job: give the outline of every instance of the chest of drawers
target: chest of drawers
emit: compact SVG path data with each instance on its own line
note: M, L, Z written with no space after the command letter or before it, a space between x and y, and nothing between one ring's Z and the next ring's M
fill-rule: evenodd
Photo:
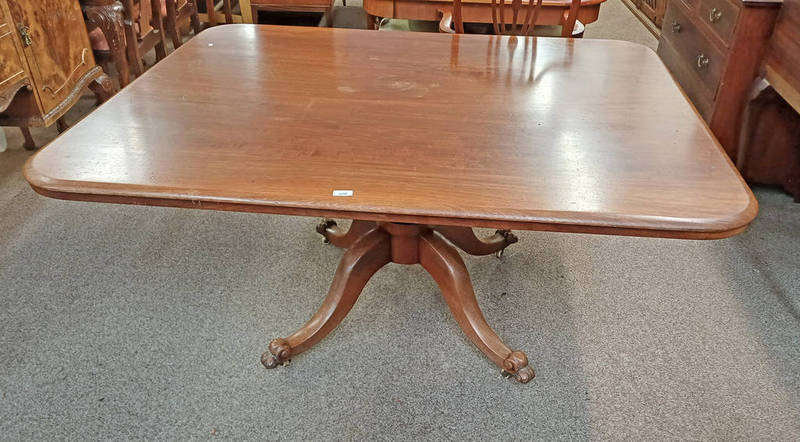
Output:
M742 114L751 87L759 72L759 68L781 4L780 0L669 0L657 52L730 156L735 159Z

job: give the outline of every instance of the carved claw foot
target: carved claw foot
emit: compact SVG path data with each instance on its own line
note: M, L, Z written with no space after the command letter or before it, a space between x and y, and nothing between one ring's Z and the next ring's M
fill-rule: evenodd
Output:
M503 256L505 248L514 243L518 242L518 238L509 230L497 230L495 234L501 235L504 239L505 246L500 250L496 252L496 257L499 258Z
M327 219L323 219L316 227L316 232L323 236L323 244L330 244L330 241L326 233L327 229L337 226L337 223L333 220Z
M504 372L514 376L517 381L524 384L528 382L535 377L535 373L532 367L528 365L528 361L526 356L523 352L517 351L513 351L503 362L503 370Z
M265 368L270 369L277 367L278 365L282 365L289 361L291 354L291 348L287 340L280 338L274 340L269 344L268 351L263 353L261 357L261 361Z

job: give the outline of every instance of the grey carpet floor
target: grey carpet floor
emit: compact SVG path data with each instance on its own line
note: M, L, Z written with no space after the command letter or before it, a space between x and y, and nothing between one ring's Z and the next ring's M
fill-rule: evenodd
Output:
M314 229L316 219L68 202L48 199L31 192L19 170L31 153L20 150L18 131L9 130L9 151L0 154L0 440L167 439L415 440L504 439L753 439L798 440L800 434L800 206L778 190L756 189L762 211L751 228L739 237L709 242L523 232L501 261L493 257L464 257L489 322L512 348L527 351L538 376L525 386L504 378L461 333L432 280L419 267L387 266L370 281L356 306L343 324L319 345L283 367L267 372L258 361L270 338L287 335L305 322L324 296L342 251L322 244ZM92 106L85 98L69 117L74 120ZM41 143L56 135L52 131L37 131Z

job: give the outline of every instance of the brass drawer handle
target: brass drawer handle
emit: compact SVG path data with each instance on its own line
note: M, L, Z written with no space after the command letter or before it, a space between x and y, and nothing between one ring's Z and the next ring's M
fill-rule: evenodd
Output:
M714 23L718 22L722 17L723 14L722 11L715 7L714 7L709 10L709 22Z
M681 31L681 24L676 21L673 21L671 25L673 34L674 33L677 33Z
M696 63L698 69L706 69L710 61L710 58L701 53L697 56Z
M18 28L22 41L25 46L29 46L33 44L32 38L31 37L29 33L30 28L23 24L24 23L19 23Z

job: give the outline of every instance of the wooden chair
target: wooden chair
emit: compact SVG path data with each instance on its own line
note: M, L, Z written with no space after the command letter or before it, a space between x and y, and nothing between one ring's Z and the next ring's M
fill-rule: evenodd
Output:
M235 0L223 0L219 2L216 0L205 0L205 13L201 13L201 21L205 22L210 26L214 26L221 23L217 15L218 11L224 13L225 24L240 23L244 22L242 15L233 14L233 8L235 4ZM249 1L246 5L240 4L240 9L249 8Z
M492 0L492 7L493 29L495 35L513 35L528 36L533 35L535 26L539 13L542 8L542 0L528 0L525 4L520 0ZM564 12L561 21L561 37L582 38L584 30L584 26L577 18L582 0L571 0L570 8ZM462 0L453 0L452 12L441 9L442 17L439 27L440 32L465 34L464 27ZM506 23L506 10L512 15Z
M164 17L166 10L166 5L160 0L122 0L123 8L124 43L128 61L135 76L143 75L144 70L143 55L155 48L157 62L166 57L164 27ZM98 59L105 64L112 61L110 46L100 28L94 28L89 35L92 47ZM120 83L123 87L129 82L130 78L120 78Z
M193 0L164 0L165 8L165 23L164 28L172 40L174 48L180 47L182 43L182 34L181 30L187 22L191 23L191 26L196 36L202 30L198 16L197 8ZM229 5L231 0L226 0Z

